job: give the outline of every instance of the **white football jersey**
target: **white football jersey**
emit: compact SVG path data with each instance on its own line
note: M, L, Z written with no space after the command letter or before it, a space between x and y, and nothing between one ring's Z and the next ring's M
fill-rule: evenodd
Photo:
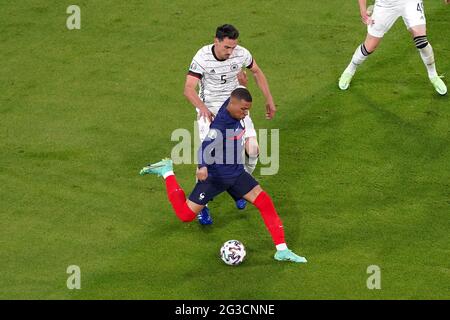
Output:
M219 60L215 55L213 49L215 45L211 44L202 48L197 52L192 61L189 70L189 74L200 79L200 84L199 97L211 111L215 114L225 101L229 98L231 93L239 84L237 75L242 68L251 68L253 64L253 60L252 56L248 50L238 45L228 59L224 60Z

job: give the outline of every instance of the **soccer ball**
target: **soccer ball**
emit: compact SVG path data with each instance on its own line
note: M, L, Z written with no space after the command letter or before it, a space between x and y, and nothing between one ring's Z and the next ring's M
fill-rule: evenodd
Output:
M242 263L246 255L245 247L244 246L240 241L236 240L227 240L223 245L220 250L220 256L221 258L226 264L236 266L234 265L238 265Z

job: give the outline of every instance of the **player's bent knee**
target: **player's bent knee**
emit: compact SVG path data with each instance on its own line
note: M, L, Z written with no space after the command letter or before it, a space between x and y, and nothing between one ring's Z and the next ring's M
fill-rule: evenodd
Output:
M409 30L413 37L416 37L426 35L427 31L426 30L426 24L422 24L424 25L419 25L411 27Z
M186 200L186 205L183 209L179 214L177 214L179 218L182 222L190 222L194 220L199 212L202 210L204 206L202 205L197 204L189 200Z
M187 199L186 203L189 208L194 214L198 214L204 207L204 205L201 205L194 202L188 199Z
M382 39L381 37L376 37L368 34L366 39L363 44L364 48L366 51L366 56L374 52L378 46ZM363 53L364 55L364 52Z
M254 203L256 199L260 194L263 190L260 185L257 185L249 192L245 195L244 196L243 198L248 201L252 203Z

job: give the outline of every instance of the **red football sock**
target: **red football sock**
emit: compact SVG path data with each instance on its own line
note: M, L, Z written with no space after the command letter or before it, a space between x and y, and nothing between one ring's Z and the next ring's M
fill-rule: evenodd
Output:
M257 207L260 212L266 226L272 238L275 245L277 245L285 243L284 229L283 228L282 222L277 213L273 203L270 197L266 192L262 191L256 198L253 204Z
M165 179L167 194L169 199L178 218L184 222L190 222L196 218L196 214L190 209L186 203L186 199L184 191L181 189L176 180L175 175L170 175Z

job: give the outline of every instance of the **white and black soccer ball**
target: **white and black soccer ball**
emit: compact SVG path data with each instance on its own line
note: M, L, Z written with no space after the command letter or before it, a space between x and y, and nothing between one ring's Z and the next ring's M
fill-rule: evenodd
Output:
M240 241L236 240L227 240L223 245L220 250L220 254L221 258L226 264L235 266L240 264L243 262L246 255L245 247L244 246Z

